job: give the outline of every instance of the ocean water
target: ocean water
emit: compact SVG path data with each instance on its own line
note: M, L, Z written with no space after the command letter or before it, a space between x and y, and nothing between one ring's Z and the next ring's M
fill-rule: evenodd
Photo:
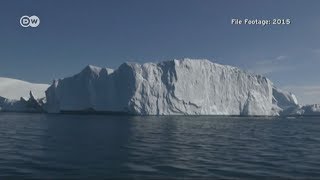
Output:
M276 118L253 118L198 116L152 116L148 117L130 116L78 115L17 114L13 113L0 113L0 180L5 177L30 178L75 178L91 178L148 179L152 178L157 179L175 178L180 179L219 178L234 179L232 178L244 179L273 178L320 179L320 118L315 117L309 118L286 119Z

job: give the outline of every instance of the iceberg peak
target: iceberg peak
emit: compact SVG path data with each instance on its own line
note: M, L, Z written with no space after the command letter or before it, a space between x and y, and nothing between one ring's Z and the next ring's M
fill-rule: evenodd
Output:
M80 74L92 74L99 75L99 74L102 69L102 68L95 66L91 65L87 65L81 72Z

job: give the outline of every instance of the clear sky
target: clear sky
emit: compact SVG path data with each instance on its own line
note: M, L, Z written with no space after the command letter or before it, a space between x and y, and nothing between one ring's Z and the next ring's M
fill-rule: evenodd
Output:
M144 62L167 60L178 58L206 58L216 62L235 66L267 76L278 86L293 92L298 96L298 100L303 103L320 103L320 1L316 0L303 1L285 0L241 0L127 0L89 0L85 1L75 0L36 0L0 0L0 76L14 78L40 83L50 83L54 79L69 76L78 72L85 66L89 64L105 67L116 68L125 61ZM231 25L231 18L266 19L276 18L291 19L291 25L273 25L267 26ZM20 26L19 20L22 15L37 15L41 21L40 25L36 28L24 28Z

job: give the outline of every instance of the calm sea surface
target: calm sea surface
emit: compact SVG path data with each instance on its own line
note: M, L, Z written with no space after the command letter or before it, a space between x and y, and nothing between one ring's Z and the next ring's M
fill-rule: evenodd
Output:
M269 178L309 178L320 179L320 118L275 119L269 118L248 118L197 116L143 117L88 115L57 115L0 113L0 180L4 177L45 178L116 178L149 179L182 178L187 179L204 178L229 178L258 179L262 177Z

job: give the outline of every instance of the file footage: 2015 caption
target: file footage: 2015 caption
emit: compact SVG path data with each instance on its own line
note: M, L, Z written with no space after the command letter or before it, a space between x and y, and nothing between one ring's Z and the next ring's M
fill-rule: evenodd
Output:
M265 19L247 19L249 18L242 19L236 18L232 18L231 20L231 24L234 25L259 25L263 26L270 25L290 25L292 22L290 18L283 18Z

